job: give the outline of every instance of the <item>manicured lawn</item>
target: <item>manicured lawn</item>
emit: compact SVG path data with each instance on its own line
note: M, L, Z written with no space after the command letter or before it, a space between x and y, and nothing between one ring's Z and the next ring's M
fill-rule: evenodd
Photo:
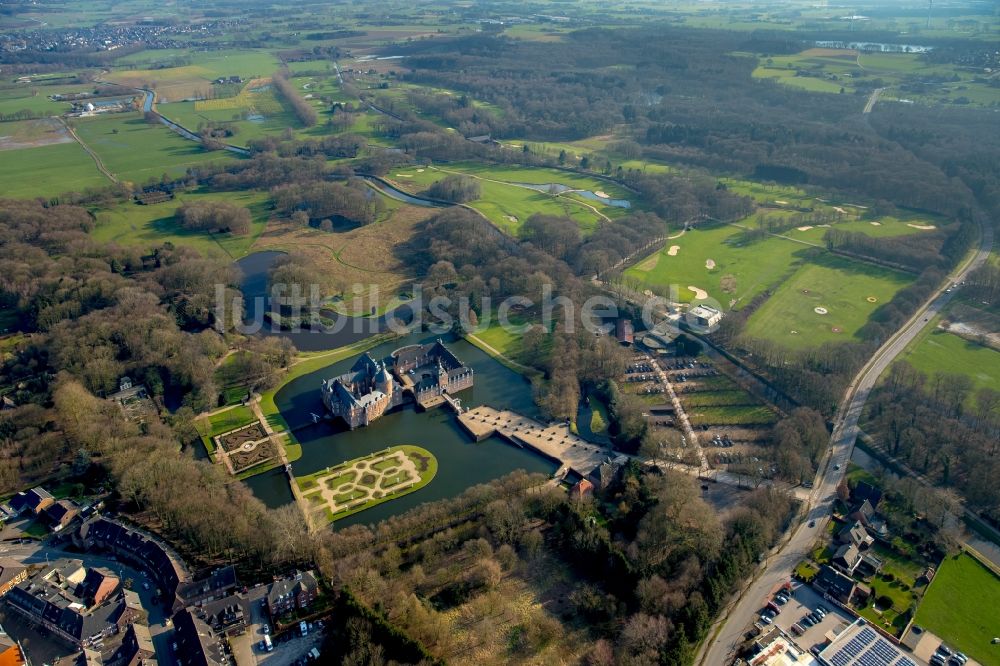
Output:
M976 343L940 329L934 329L908 348L902 358L919 370L931 376L937 373L960 374L972 380L974 390L986 387L1000 392L1000 352ZM975 398L971 393L967 401L973 405Z
M323 514L331 521L349 516L395 498L412 493L428 484L437 473L438 463L433 454L419 446L409 445L397 445L384 450L306 475L296 477L296 482L310 502L324 507ZM399 485L407 483L413 479L413 473L402 468L388 477L382 477L380 473L400 465L399 456L404 456L414 463L419 478L413 485L395 490ZM324 488L333 492L334 505L315 498ZM340 505L364 498L369 500L350 508L340 508L335 515L332 510ZM394 461L369 462L386 455L392 456ZM351 484L344 491L339 490L346 484Z
M74 142L0 151L0 196L16 198L48 197L71 191L80 192L88 188L110 186L111 182L99 172L94 162L79 144ZM4 125L0 124L0 133Z
M208 436L213 437L251 423L254 419L252 410L248 407L240 405L218 413L208 417L209 429Z
M1000 664L1000 645L991 645L990 640L997 635L1000 622L1000 578L969 555L964 553L956 557L949 557L943 562L916 613L915 623L939 636L951 646L965 653L972 658L987 666Z
M610 423L610 419L606 405L599 399L595 396L591 396L591 403L592 413L590 427L591 432L598 434L605 434Z
M789 279L785 280L764 305L753 314L748 322L746 333L753 337L768 339L791 349L804 349L848 339L855 335L878 307L890 301L895 294L914 279L910 275L830 255L813 257L812 262L802 267ZM817 313L816 308L825 309L826 313Z
M602 218L591 207L612 218L627 214L627 209L611 206L598 201L576 198L580 195L566 193L559 196L517 185L516 183L538 185L556 183L576 189L591 191L602 191L612 198L629 200L635 207L638 203L635 196L612 184L582 175L544 168L527 168L487 165L471 163L455 163L439 169L415 167L391 172L388 177L405 189L417 193L424 191L433 183L453 173L463 173L480 179L481 197L469 204L484 214L495 224L509 233L516 234L525 220L535 213L572 217L584 232L593 230Z
M265 228L270 206L267 193L258 191L224 192L211 192L199 190L191 192L179 192L173 200L150 205L139 205L133 202L124 203L110 210L101 210L96 213L97 224L92 234L98 241L132 245L142 245L148 250L165 242L192 247L206 255L220 255L235 259L245 255ZM227 233L216 234L190 231L181 228L174 219L176 210L184 203L222 201L249 208L253 219L250 233L242 237Z
M717 224L693 229L674 239L665 241L663 249L630 267L625 273L625 278L635 280L641 289L647 289L669 297L671 285L676 285L678 301L687 302L693 300L695 294L687 287L694 286L704 290L724 308L740 308L760 293L778 284L800 263L807 260L810 255L820 251L780 238L769 238L744 244L742 231L730 225Z
M158 179L165 173L174 177L182 175L188 167L214 161L225 161L240 159L225 151L206 151L199 143L185 139L160 123L150 124L144 121L140 113L123 113L75 121L76 131L84 142L99 155L107 168L121 179L143 184L153 178Z

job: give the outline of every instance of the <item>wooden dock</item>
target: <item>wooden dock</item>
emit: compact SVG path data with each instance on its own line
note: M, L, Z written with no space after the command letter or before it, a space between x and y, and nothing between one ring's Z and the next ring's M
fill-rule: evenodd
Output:
M545 425L535 420L507 410L498 410L485 405L467 410L458 416L458 420L470 435L478 441L493 435L499 435L523 448L529 448L571 469L582 476L587 476L606 460L608 454L604 448L593 444L570 432L568 424L562 423Z

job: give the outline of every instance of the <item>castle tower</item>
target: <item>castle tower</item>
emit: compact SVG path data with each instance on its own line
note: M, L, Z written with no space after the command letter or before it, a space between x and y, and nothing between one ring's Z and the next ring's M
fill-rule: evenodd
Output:
M384 365L376 375L375 380L375 388L383 393L387 396L391 397L393 392L393 380Z
M438 385L440 390L444 391L448 389L449 379L448 373L439 357L438 359Z

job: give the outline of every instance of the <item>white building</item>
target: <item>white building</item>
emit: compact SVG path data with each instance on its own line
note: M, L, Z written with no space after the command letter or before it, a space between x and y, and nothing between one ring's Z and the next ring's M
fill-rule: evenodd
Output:
M722 312L718 309L704 304L693 306L685 315L685 321L690 328L695 331L701 333L710 333L716 330L723 316Z

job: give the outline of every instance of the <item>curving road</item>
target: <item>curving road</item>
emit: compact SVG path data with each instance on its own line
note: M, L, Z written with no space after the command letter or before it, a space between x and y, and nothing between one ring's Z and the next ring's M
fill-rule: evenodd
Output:
M713 627L713 632L705 642L699 663L705 666L718 666L731 663L746 631L771 591L789 579L794 568L810 551L817 538L824 533L836 494L836 488L845 474L859 431L858 422L867 399L881 374L951 300L954 294L950 286L965 279L969 273L983 264L989 256L993 242L992 228L982 224L982 235L979 247L967 262L944 283L931 297L873 356L859 372L847 390L837 413L829 451L821 466L806 505L805 518L786 540L771 552L744 593ZM808 521L815 520L814 526L809 528Z

